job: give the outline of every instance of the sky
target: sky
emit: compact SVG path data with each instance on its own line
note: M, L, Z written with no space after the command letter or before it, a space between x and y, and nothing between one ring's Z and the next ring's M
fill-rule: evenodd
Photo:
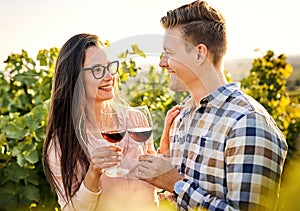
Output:
M72 36L79 33L88 33L97 34L103 41L108 40L112 43L131 37L146 34L164 35L164 31L159 22L161 17L165 15L167 11L191 2L191 0L76 0L0 0L0 68L4 66L3 62L12 53L21 53L22 49L26 50L30 56L35 58L39 49L48 49L52 47L60 47ZM253 50L259 48L263 53L268 50L273 50L275 54L300 55L300 29L299 25L300 15L297 0L206 0L209 4L222 12L227 22L228 44L227 59L242 58L255 58L262 55Z

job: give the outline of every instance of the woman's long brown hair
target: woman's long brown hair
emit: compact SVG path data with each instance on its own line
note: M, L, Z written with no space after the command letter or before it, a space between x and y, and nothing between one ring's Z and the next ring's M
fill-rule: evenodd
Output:
M64 200L68 202L79 188L89 167L89 158L77 137L72 116L72 103L74 95L76 91L76 83L80 74L81 73L85 57L85 50L92 46L102 46L98 36L89 34L78 34L69 39L63 46L61 49L56 62L55 71L53 78L51 100L47 129L43 152L43 162L45 175L53 190L58 194L65 196ZM62 178L64 189L64 194L62 192L58 185L53 173L50 168L49 161L49 151L50 147L54 147L57 153L61 154L61 158L60 162Z

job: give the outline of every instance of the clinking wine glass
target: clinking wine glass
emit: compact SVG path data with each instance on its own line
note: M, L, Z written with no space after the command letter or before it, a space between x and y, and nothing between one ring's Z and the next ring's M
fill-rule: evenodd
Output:
M135 107L130 107L127 111L127 130L129 135L132 139L142 145L143 153L146 153L146 144L147 140L151 137L153 128L152 118L149 110L147 106L139 106Z
M124 137L126 132L126 118L127 117L123 116L122 112L115 111L114 109L110 108L104 108L106 109L102 109L100 114L101 130L102 137L107 141L113 145L115 145L121 141ZM128 169L121 168L119 164L116 166L105 170L105 174L110 177L120 177L124 176L129 173Z

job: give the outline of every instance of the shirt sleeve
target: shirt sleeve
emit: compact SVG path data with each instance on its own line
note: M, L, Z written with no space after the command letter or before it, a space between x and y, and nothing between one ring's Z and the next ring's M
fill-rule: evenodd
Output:
M52 147L50 147L49 160L50 168L55 178L56 183L57 183L59 188L60 188L62 195L59 193L57 193L58 197L58 202L60 206L63 211L86 211L93 210L97 203L99 197L101 193L101 189L100 191L96 193L91 191L86 188L83 182L81 183L80 187L73 196L70 201L67 202L63 199L65 198L61 172L60 157L59 152Z
M224 153L226 177L224 188L226 194L223 199L217 197L214 193L210 193L203 191L200 184L192 180L188 180L183 187L182 191L177 198L177 204L185 210L203 207L212 210L274 210L276 206L276 201L278 197L279 186L283 169L283 166L287 151L287 145L283 135L277 127L274 122L257 113L251 113L246 115L241 116L234 126L229 132L225 140L226 144Z
M80 187L79 189L71 199L71 202L65 203L65 204L62 208L63 211L85 211L85 210L89 211L94 210L95 207L98 200L98 198L101 193L101 191L97 192L98 193L92 192L86 188L83 182L82 182ZM73 207L72 205L73 203Z

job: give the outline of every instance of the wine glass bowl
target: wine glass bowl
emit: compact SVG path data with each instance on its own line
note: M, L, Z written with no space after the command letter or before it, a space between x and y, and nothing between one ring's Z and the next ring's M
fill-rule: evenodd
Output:
M139 127L135 128L132 128L128 129L128 132L130 136L134 141L139 142L146 142L150 137L152 133L152 128L150 127Z
M115 145L121 141L124 137L126 133L126 118L122 113L121 111L117 111L111 108L106 108L101 110L100 114L101 134L102 136L105 140L113 145ZM127 175L129 171L130 170L121 168L118 163L118 165L116 166L105 170L105 174L110 177L121 177Z
M116 130L108 131L103 130L102 132L101 130L102 137L109 142L113 144L115 144L121 141L125 135L125 132L127 131L119 130L121 131Z
M127 123L127 129L128 133L132 140L133 140L141 144L144 152L145 154L145 145L147 141L151 137L153 128L152 119L150 112L147 106L139 106L135 107L131 107L128 109L127 118L128 118Z

